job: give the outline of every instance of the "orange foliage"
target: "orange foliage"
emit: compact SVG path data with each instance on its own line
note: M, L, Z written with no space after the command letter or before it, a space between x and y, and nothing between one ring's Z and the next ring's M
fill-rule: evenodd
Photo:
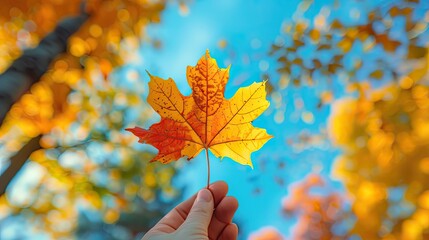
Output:
M282 205L283 211L287 214L292 214L298 216L298 223L293 232L293 239L342 239L346 236L337 236L333 231L333 226L342 220L344 213L342 210L342 206L344 201L340 195L333 193L329 193L326 195L318 195L311 192L313 190L317 188L326 188L327 186L324 180L319 175L313 174L309 174L306 179L301 182L294 184L291 188L289 196L283 199Z
M248 239L249 240L282 240L286 239L278 232L278 230L273 227L269 227L271 226L262 228L255 232L251 233Z
M147 24L160 21L159 13L164 7L163 1L151 3L144 1L139 2L129 1L102 1L92 0L87 2L85 10L91 13L90 19L70 38L68 52L55 60L50 70L42 77L41 82L34 85L33 90L24 97L13 109L6 119L0 131L0 135L4 135L8 131L18 122L18 126L22 127L24 132L28 133L32 136L50 132L52 128L65 126L76 119L77 113L74 109L68 109L68 105L65 101L70 89L74 89L79 80L84 79L90 83L95 82L100 74L104 79L108 77L113 68L122 64L126 61L127 56L120 44L125 38L128 43L137 43L142 31ZM26 1L4 1L2 9L3 13L0 19L0 25L4 26L0 31L0 40L4 40L0 46L0 71L4 71L9 64L20 55L23 50L29 47L34 47L63 17L79 14L81 0L65 1L41 1L28 0ZM41 113L36 116L32 113L25 112L24 108L44 109L45 113ZM136 48L138 44L133 44L131 48ZM40 96L54 96L42 98Z

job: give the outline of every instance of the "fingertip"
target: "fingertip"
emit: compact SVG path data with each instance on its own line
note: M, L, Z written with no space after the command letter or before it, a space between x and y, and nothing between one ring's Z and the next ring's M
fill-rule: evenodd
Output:
M216 218L220 221L224 223L230 223L232 220L234 215L238 208L238 203L237 199L231 196L227 196L220 202L216 208L215 213Z
M238 200L235 197L231 196L226 196L221 202L220 204L219 202L218 208L220 208L219 210L223 209L223 211L225 211L235 213L236 209L237 210L239 206Z
M215 208L219 203L226 195L228 191L228 186L226 182L222 181L217 181L209 186L209 190L210 190L214 198L215 202Z
M223 184L227 185L227 183L226 182L222 180L219 180L215 182L210 185L219 184Z
M229 223L224 229L222 233L219 238L219 239L224 240L233 240L237 239L238 235L238 226L234 223Z
M234 233L235 231L237 236L238 234L238 225L234 223L232 223L228 226L230 226L235 230Z
M235 197L231 196L227 196L226 198L227 198L228 203L231 207L232 208L235 210L237 210L239 206L239 202L238 201Z
M224 181L221 180L217 181L209 185L209 189L221 189L226 190L227 193L228 191L228 184Z
M209 202L213 200L213 196L211 192L207 189L203 189L199 191L197 197L196 201L201 202Z

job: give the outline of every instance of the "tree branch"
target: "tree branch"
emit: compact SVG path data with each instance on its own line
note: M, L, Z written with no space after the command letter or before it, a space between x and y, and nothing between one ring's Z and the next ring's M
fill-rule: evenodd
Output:
M41 149L39 142L42 136L43 135L39 135L39 136L33 138L18 151L14 156L10 158L10 164L9 166L3 173L0 177L0 196L1 196L5 193L6 189L10 183L13 178L22 167L27 160L33 152L39 149Z

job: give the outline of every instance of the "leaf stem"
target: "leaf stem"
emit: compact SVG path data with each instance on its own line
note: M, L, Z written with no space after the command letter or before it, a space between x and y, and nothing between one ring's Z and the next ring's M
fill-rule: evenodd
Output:
M208 150L209 149L205 148L206 155L207 165L207 189L209 189L210 179L210 164Z

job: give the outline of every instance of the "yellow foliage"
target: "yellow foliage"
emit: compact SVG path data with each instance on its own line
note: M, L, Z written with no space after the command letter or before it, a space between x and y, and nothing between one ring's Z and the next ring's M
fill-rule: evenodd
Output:
M104 215L103 219L106 223L111 224L117 221L118 220L120 215L119 216L119 211L115 209L109 209L109 211L108 209Z
M332 108L335 117L331 118L329 122L330 133L332 138L335 143L340 145L344 145L349 142L350 139L353 135L355 130L352 125L355 125L355 119L349 116L357 114L357 104L354 100L348 99L344 99L336 102L336 103Z
M113 69L124 63L128 52L135 50L140 42L141 35L148 24L158 22L166 1L110 1L88 0L87 12L92 12L92 16L70 39L67 52L56 59L41 79L12 108L0 129L0 136L11 153L17 151L28 138L43 134L40 144L44 149L31 154L31 168L43 169L41 181L34 181L34 187L23 194L28 198L23 205L11 198L9 190L0 200L0 221L10 213L30 214L32 223L37 223L38 229L47 233L54 239L71 238L77 225L78 205L92 208L100 212L105 223L112 223L117 221L121 212L126 211L137 195L144 191L143 198L153 200L160 190L172 196L171 178L174 174L173 166L151 169L139 158L148 157L147 153L135 150L129 147L132 138L122 136L121 131L123 122L122 113L116 111L113 106L128 105L136 107L141 105L139 91L129 92L117 88L107 80ZM41 39L64 17L78 14L81 0L64 1L52 0L41 1L35 0L17 1L5 0L0 9L0 72L4 71L14 60L22 54L23 49L36 46ZM124 159L119 165L107 170L104 165L91 161L89 153L85 149L85 141L89 138L91 142L100 141L100 149L113 152L118 151ZM96 139L92 134L97 133L96 125L102 122L111 132L111 139ZM94 180L94 173L101 172L110 177L107 186L101 185ZM145 183L141 178L147 172L161 172ZM71 165L65 154L75 154ZM127 43L127 52L123 49L124 38ZM135 180L126 177L131 175L140 177ZM114 202L115 206L107 206L109 202ZM103 111L115 110L106 115ZM146 118L151 113L143 113ZM77 142L84 145L72 145Z
M15 105L6 119L4 124L0 130L0 136L9 130L15 124L20 127L26 136L30 137L50 132L54 126L63 127L69 125L76 117L77 113L76 109L68 109L66 98L70 89L73 89L82 76L88 81L94 81L94 71L102 74L103 78L107 78L114 67L123 62L118 54L122 38L126 37L136 39L140 37L140 33L149 22L142 22L142 18L155 22L159 21L159 13L164 7L163 1L151 3L145 1L140 3L116 1L114 2L88 1L87 8L92 14L90 19L75 35L70 38L68 54L61 56L52 64L53 68L47 72L38 84ZM57 1L53 0L43 1L29 0L24 2L10 1L2 2L0 25L8 28L0 28L0 72L4 71L9 64L22 53L22 49L35 46L64 16L79 14L80 0L66 1ZM94 62L98 63L93 65L87 65L85 69L81 68L81 57L89 57L83 64ZM23 33L27 33L28 39L27 44L23 46L18 44L22 41ZM26 21L31 21L35 28L28 29L25 25ZM139 26L135 29L130 29L127 24ZM118 19L112 18L108 12L118 16Z
M425 209L429 210L429 190L428 190L424 192L419 198L418 202L419 206Z
M334 105L329 125L331 137L336 144L345 150L344 154L338 158L335 168L335 174L344 181L347 189L354 198L352 208L357 218L352 232L359 234L364 239L374 239L378 238L395 239L423 239L429 230L428 222L424 219L429 219L428 210L429 195L427 191L429 187L429 151L429 112L427 106L429 102L429 87L414 81L410 83L402 83L398 85L390 85L378 90L370 92L361 92L358 99L339 100ZM389 192L393 188L405 188L404 198L400 200L416 208L411 215L397 218L388 214L388 207L394 207L388 198ZM394 227L386 227L383 222L388 219L393 222Z

